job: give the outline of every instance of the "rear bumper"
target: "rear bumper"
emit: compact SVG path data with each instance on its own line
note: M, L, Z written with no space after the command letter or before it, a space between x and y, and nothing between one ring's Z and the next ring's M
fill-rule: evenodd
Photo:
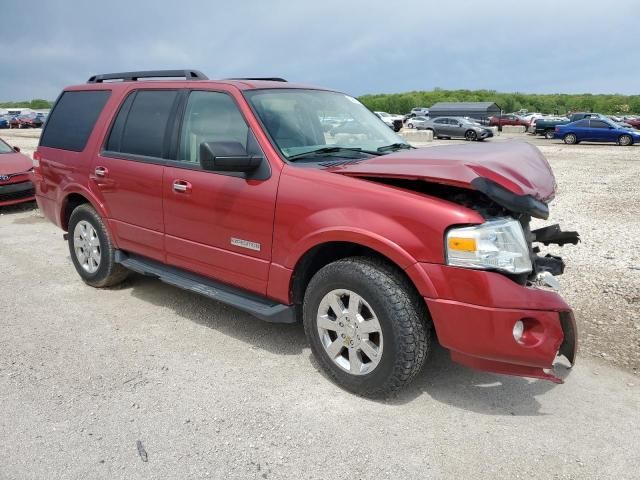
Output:
M557 293L538 288L521 286L500 274L431 264L422 264L432 283L438 298L425 297L440 344L451 351L452 360L473 368L497 373L547 379L559 383L563 381L551 372L544 371L552 368L558 355L564 355L570 363L574 364L577 345L577 331L574 317L571 309ZM524 333L519 342L515 340L512 327L519 321L524 323Z

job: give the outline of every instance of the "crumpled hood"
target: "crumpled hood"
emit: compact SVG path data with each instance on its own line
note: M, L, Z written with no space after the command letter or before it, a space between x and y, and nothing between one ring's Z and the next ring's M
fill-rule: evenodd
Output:
M554 197L556 189L556 181L549 164L538 148L527 143L512 141L503 141L488 144L478 143L446 146L430 147L402 151L349 164L330 168L329 171L349 176L377 178L397 178L426 181L476 190L479 183L476 179L484 179L495 183L518 196L529 196L546 203Z
M0 175L10 175L27 172L33 165L32 161L25 155L15 152L17 153L12 153L0 154Z

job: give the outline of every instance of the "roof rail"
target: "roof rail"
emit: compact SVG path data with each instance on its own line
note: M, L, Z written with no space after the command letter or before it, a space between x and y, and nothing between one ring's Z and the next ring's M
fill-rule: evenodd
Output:
M243 78L229 78L226 80L249 80L266 81L283 82L287 82L287 80L279 77L245 77Z
M140 71L104 74L95 75L89 78L87 83L102 83L107 80L136 81L145 78L181 78L183 77L187 80L208 80L207 76L197 70L151 70L147 71Z

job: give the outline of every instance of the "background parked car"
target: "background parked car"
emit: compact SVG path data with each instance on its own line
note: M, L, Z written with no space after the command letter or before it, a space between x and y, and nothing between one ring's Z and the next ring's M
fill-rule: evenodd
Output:
M429 118L424 116L416 116L412 118L410 118L406 121L406 125L408 129L409 128L425 129L425 125L429 120Z
M21 129L26 128L42 128L43 122L41 118L34 115L22 115L20 116L16 116L11 118L9 122L10 128L17 128Z
M493 136L493 131L467 119L462 117L438 117L438 118L427 120L423 126L418 128L433 131L436 138L464 138L470 141L480 141Z
M386 112L378 111L374 112L385 123L392 129L397 132L401 129L404 123L404 117L401 115L393 115Z
M411 113L415 116L429 117L429 108L425 107L414 107L416 108L412 108Z
M10 127L9 123L9 119L8 119L5 117L0 117L0 129L6 129Z
M632 127L636 129L640 129L640 117L636 116L626 116L623 118L626 123L632 126Z
M561 139L567 144L575 144L582 141L601 142L612 142L617 143L622 146L629 146L636 142L640 142L640 131L630 129L623 127L606 117L584 118L584 119L564 125L560 125L555 128L554 138Z
M0 138L0 206L5 206L34 200L34 187L31 180L31 171L33 167L31 159L25 155L20 153L18 148L12 147Z
M505 114L507 115L496 116L490 117L489 126L497 126L501 130L503 126L507 125L520 126L520 125L525 127L526 130L530 126L528 121L514 114Z

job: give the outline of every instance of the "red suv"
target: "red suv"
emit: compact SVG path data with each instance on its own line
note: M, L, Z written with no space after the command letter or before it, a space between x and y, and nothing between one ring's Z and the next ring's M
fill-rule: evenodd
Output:
M355 98L338 92L290 84L281 79L209 80L198 71L154 71L92 76L87 84L65 88L52 110L34 157L37 202L47 217L65 231L73 264L84 281L93 287L109 287L122 281L132 270L231 305L270 322L302 322L312 350L322 367L340 386L363 395L384 396L406 385L421 369L430 352L432 338L451 351L453 360L481 370L560 381L549 370L560 353L573 364L576 346L576 330L571 308L551 288L565 267L559 256L539 256L535 243L578 243L576 232L562 232L556 225L530 231L530 217L545 218L557 185L547 161L535 147L515 142L416 149L407 144ZM332 133L324 126L337 117L350 127Z

